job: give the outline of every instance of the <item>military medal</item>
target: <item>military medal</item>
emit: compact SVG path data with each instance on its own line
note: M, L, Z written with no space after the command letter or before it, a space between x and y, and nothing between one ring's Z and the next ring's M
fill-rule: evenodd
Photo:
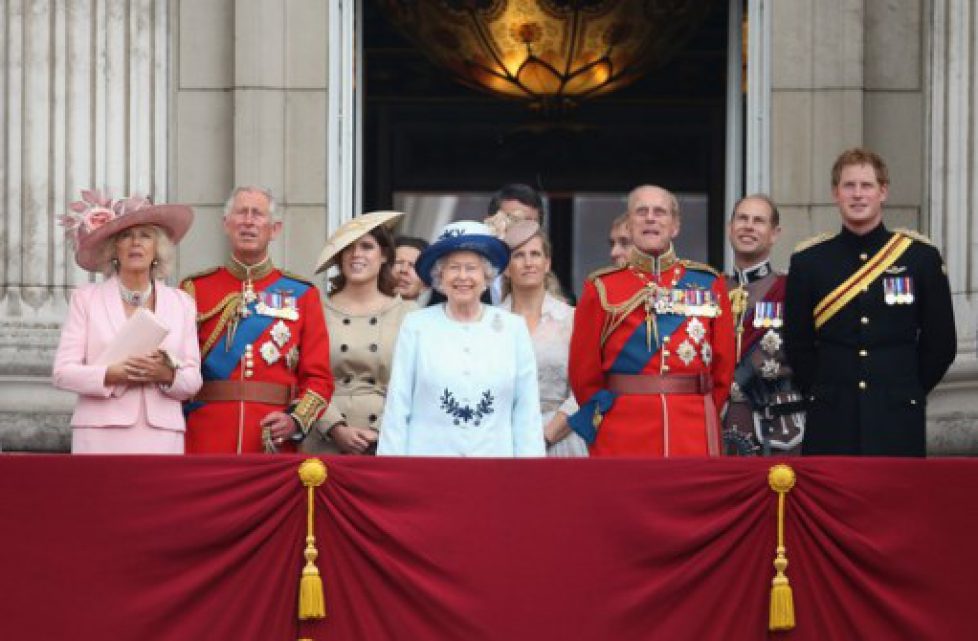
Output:
M296 304L296 297L288 295L288 290L283 291L264 291L257 294L258 302L255 309L258 314L271 317L294 321L298 320L299 316Z
M704 341L701 348L700 353L702 359L705 365L710 366L713 357L712 346L708 341Z
M780 349L782 345L782 340L779 334L773 330L768 330L762 338L760 342L760 346L764 352L772 356L774 356Z
M706 334L705 328L703 324L699 319L694 317L687 325L687 333L694 343L698 344L702 341Z
M697 351L689 341L684 340L680 345L676 352L679 357L686 366L689 366L696 357Z
M774 314L772 320L772 327L777 328L782 327L783 323L783 307L782 303L774 303Z
M888 305L892 305L896 304L897 300L896 290L894 282L895 279L889 278L885 278L883 282L884 290L884 302Z
M780 369L780 365L778 361L774 359L765 359L761 365L761 376L766 379L776 379Z
M260 352L262 357L268 365L272 365L280 359L281 353L274 343L270 341L267 341L261 345Z
M280 348L284 347L285 345L291 337L291 333L287 325L282 320L278 320L271 330L270 335L276 345Z
M293 345L287 353L285 359L287 368L291 371L296 371L299 361L299 350L297 345Z

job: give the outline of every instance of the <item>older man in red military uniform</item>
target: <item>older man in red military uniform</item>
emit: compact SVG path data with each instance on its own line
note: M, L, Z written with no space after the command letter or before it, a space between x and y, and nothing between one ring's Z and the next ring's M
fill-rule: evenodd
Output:
M269 243L281 232L282 222L274 218L274 200L268 191L253 187L239 187L233 192L225 212L224 227L233 250L226 264L187 278L181 286L196 300L204 385L196 397L185 405L187 416L186 452L191 453L241 453L293 451L328 404L334 388L329 362L329 341L318 290L310 282L275 267L268 254Z
M719 410L727 400L735 362L734 330L724 278L709 266L677 258L672 243L680 228L679 204L673 194L657 186L641 186L630 192L628 206L633 246L626 265L600 270L589 276L577 308L569 358L569 379L581 409L571 420L572 427L589 443L591 456L637 455L642 456L713 455L721 454Z

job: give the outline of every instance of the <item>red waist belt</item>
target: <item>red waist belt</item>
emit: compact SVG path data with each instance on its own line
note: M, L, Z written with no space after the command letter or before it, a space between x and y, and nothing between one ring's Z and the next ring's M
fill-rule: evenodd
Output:
M193 400L201 402L232 401L250 402L280 405L287 405L293 400L294 386L273 383L254 381L206 381Z
M709 394L713 388L712 376L706 373L701 374L677 374L643 375L610 374L606 377L608 389L614 393L629 395L689 394Z

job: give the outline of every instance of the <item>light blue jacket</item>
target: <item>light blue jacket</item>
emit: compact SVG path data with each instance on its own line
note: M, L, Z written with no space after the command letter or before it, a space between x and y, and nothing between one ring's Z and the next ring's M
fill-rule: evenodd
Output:
M407 314L401 327L395 349L382 426L377 453L391 455L515 457L545 456L536 366L531 340L523 318L500 309L483 305L482 319L462 324L447 317L444 303Z

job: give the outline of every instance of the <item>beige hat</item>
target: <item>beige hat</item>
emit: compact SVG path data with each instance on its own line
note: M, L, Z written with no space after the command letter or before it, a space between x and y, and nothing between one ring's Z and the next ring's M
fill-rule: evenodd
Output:
M319 273L327 269L334 264L342 250L378 226L384 225L391 229L404 214L403 212L391 211L376 211L360 215L346 222L338 228L326 242L322 249L316 264L315 273Z
M100 262L103 255L102 248L105 242L127 228L139 225L156 225L163 229L174 245L180 241L191 225L194 217L192 209L186 205L152 204L146 197L134 196L124 199L112 200L93 190L82 190L82 200L71 203L68 214L60 218L74 245L76 263L87 271L99 271L104 267Z
M524 220L511 224L507 229L503 240L511 251L517 249L528 241L538 233L540 226L536 221Z

